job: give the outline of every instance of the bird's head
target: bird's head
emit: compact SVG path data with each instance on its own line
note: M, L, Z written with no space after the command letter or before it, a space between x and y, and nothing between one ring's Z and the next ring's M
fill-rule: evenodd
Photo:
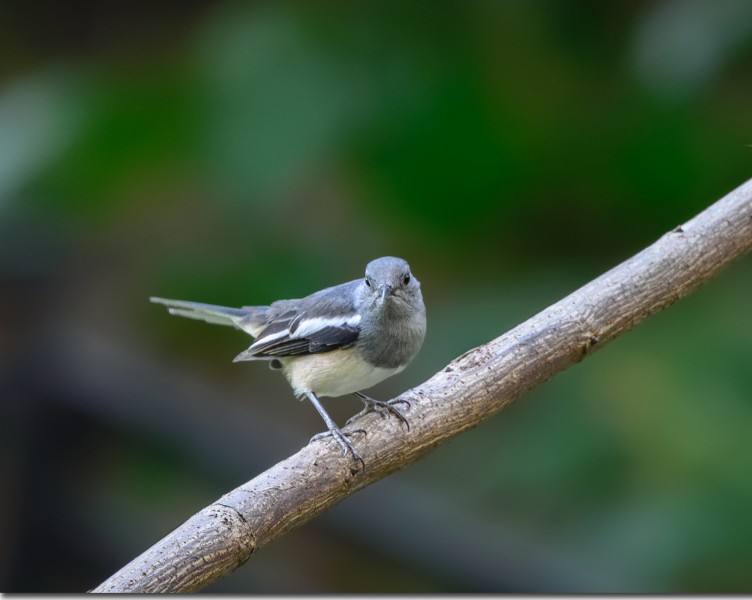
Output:
M402 301L407 302L420 294L420 283L411 272L409 265L405 260L394 257L382 257L369 262L365 271L364 284L368 295L380 306L393 301Z

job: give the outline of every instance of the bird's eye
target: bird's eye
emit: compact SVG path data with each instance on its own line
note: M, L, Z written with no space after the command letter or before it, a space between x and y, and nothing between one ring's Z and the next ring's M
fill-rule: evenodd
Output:
M407 285L410 283L411 277L409 273L403 276L403 285Z
M370 288L371 286L371 282L369 277L365 277L365 282L366 286Z

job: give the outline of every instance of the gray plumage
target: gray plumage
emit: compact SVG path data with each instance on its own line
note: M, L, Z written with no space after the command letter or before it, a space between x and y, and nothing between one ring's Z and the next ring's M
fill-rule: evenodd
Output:
M255 340L248 349L238 355L234 360L271 360L273 366L281 368L297 395L309 397L326 422L330 432L347 451L360 458L345 436L339 431L318 402L316 396L337 396L354 393L364 400L367 410L386 410L407 422L403 415L391 405L365 397L359 392L404 369L421 347L426 332L426 316L419 282L412 274L406 261L393 257L383 257L368 263L363 278L321 290L301 299L279 300L268 306L251 306L236 308L152 297L150 301L166 305L171 314L235 327L253 336Z

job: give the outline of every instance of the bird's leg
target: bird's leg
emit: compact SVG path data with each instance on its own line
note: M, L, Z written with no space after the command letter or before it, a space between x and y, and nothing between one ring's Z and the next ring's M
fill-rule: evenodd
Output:
M343 456L350 452L355 460L359 461L365 469L365 464L363 459L359 452L354 447L347 437L337 426L322 406L317 397L313 392L306 392L305 394L319 413L328 428L328 431L317 434L311 438L311 442L330 436L336 440L343 449Z
M385 413L394 415L406 425L408 432L410 429L410 425L408 420L402 412L393 405L397 403L404 403L409 405L408 400L399 400L393 403L377 400L358 392L352 393L364 402L364 409L349 419L346 424L347 424L359 417L374 411L384 414Z

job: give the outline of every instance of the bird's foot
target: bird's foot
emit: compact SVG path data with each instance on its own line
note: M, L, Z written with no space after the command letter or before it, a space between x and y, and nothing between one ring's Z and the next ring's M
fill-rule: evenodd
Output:
M371 412L377 412L383 416L393 415L405 424L409 432L410 425L408 420L404 414L394 405L399 404L403 404L410 405L409 401L402 399L395 400L389 402L377 400L369 397L359 392L353 393L362 400L364 404L364 409L349 419L346 423L347 424L362 416Z
M365 468L365 464L363 458L353 445L346 434L336 427L334 427L329 430L315 435L311 438L310 442L317 441L331 436L335 439L343 450L343 456L347 455L348 451L356 461L360 463L363 469ZM360 433L366 434L365 430L361 429L356 429L349 434Z

